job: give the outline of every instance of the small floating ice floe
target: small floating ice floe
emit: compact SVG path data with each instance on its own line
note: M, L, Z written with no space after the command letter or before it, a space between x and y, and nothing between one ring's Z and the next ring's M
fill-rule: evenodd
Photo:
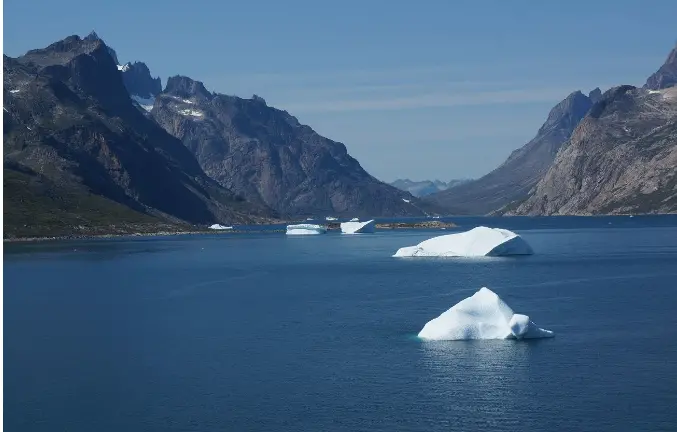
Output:
M286 235L306 235L325 234L327 231L327 226L323 225L313 224L297 224L293 225L288 225L286 228Z
M518 235L508 230L496 228L490 228L481 226L465 232L445 235L432 238L413 246L400 248L393 257L472 257L518 255L532 255L533 251L529 244Z
M355 218L350 219L350 222L359 222L359 218L355 217Z
M342 233L347 234L370 233L375 232L375 222L373 219L365 222L353 221L340 223Z
M338 219L338 218L330 216L328 216L324 219L327 221L337 221Z
M461 301L435 319L428 322L418 334L419 338L430 340L464 340L487 339L528 339L553 337L554 333L536 326L527 315L517 314L495 293L484 286L472 296Z
M226 226L218 224L214 224L209 227L209 228L215 230L231 230L234 228L231 226Z

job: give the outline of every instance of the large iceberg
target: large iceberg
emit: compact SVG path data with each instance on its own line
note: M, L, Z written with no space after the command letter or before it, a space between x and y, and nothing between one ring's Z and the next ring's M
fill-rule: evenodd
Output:
M342 233L347 234L367 233L371 233L375 232L375 220L368 220L370 221L362 222L356 221L344 222L340 224L341 229Z
M323 225L313 224L298 224L294 225L288 225L286 228L286 235L306 235L325 234L327 231L327 226Z
M496 294L485 286L471 296L458 303L438 317L428 322L418 335L421 339L432 340L463 340L486 339L525 339L554 337L554 332L536 327L527 315L517 314Z
M533 249L520 236L508 230L481 226L469 231L435 237L422 242L418 245L401 248L395 253L394 257L470 257L516 255L533 255Z

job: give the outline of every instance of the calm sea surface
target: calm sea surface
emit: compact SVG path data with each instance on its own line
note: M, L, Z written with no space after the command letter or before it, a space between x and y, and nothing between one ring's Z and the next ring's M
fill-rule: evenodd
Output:
M392 231L353 236L335 234L292 238L276 233L239 234L4 245L4 426L7 431L482 431L677 431L677 217L621 217L605 218L454 218L465 230L481 224L515 230L531 244L537 255L515 258L463 259L391 259L397 248L453 231ZM499 294L515 311L529 315L538 325L556 332L556 338L533 341L422 342L415 337L426 322L485 285Z

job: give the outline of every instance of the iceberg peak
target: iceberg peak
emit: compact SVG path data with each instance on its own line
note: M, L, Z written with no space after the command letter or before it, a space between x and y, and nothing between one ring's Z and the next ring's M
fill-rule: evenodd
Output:
M486 339L525 339L554 337L554 332L536 327L527 315L517 314L495 293L490 289L483 287L470 297L464 299L425 325L418 335L420 339L433 340L463 340Z

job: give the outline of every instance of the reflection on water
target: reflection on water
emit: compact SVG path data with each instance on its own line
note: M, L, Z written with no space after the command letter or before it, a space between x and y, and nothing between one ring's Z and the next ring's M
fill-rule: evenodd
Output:
M537 367L532 360L532 352L553 341L544 339L528 341L500 340L457 341L421 341L421 364L426 373L420 375L420 380L426 391L433 395L440 405L439 409L447 411L454 418L453 425L460 430L481 427L502 427L515 426L528 419L530 411L535 407L525 406L525 401L533 398L524 396L530 392L530 371L532 367Z

